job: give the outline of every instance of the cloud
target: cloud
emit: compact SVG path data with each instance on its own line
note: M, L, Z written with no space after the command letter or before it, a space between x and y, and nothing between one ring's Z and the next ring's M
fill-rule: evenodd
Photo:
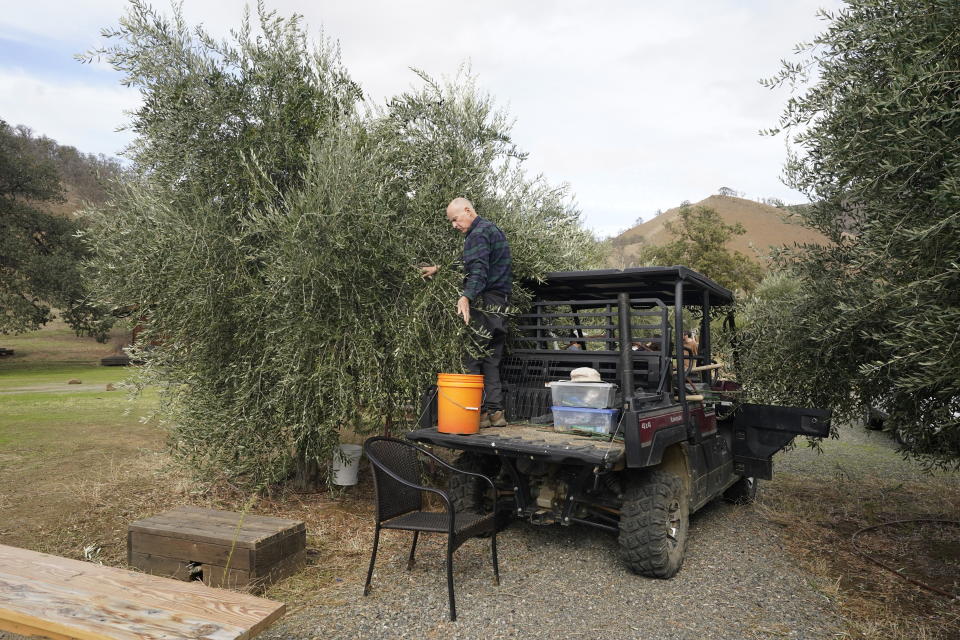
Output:
M45 135L62 144L74 146L82 152L115 155L132 139L130 133L115 130L127 120L124 111L135 109L140 103L139 93L119 86L108 87L52 82L19 71L0 68L0 116L9 123L29 126L35 133Z
M101 28L116 23L128 2L124 0L78 0L67 2L60 0L30 0L26 2L10 2L5 4L0 23L0 36L10 39L17 39L27 43L34 41L37 37L59 42L75 42L80 44L82 48L97 41ZM155 3L160 7L169 7L168 2Z
M447 0L361 0L313 3L295 0L268 0L267 5L282 15L301 12L315 37L323 33L339 42L344 63L369 96L378 103L420 82L408 68L419 67L434 76L452 75L468 60L478 80L516 120L513 139L530 154L529 170L557 183L569 182L590 226L596 229L622 228L686 199L697 201L726 185L756 197L768 196L799 203L803 196L781 185L779 178L785 155L782 140L758 137L757 130L775 124L787 95L760 87L757 79L773 74L798 41L808 40L824 28L815 15L819 6L837 7L841 0L795 0L775 3L745 0L610 1L587 3L571 0L489 0L483 3L452 3ZM11 110L33 128L89 151L120 147L125 140L110 132L123 120L121 110L136 103L135 93L93 90L91 81L54 83L20 60L31 80L20 77L21 100L1 86L0 115L12 120ZM0 18L0 38L53 42L79 52L93 46L101 27L116 24L126 4L119 0L86 0L68 3L38 0L11 5ZM208 0L184 4L188 24L202 23L218 38L240 23L244 1ZM169 13L167 2L155 3L162 12ZM82 105L76 109L61 110L58 105ZM0 82L11 82L7 71Z

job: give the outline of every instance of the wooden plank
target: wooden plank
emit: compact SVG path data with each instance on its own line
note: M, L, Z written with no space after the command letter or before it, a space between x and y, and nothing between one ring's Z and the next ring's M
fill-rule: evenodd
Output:
M296 520L247 513L243 521L278 530L285 530L297 525L303 526L304 522ZM193 514L197 516L203 516L215 519L223 518L232 519L237 522L242 514L238 512L234 512L202 508L189 505L185 505L171 511Z
M4 619L4 610L0 608L0 631L5 631L24 636L29 638L36 637L46 638L50 640L75 640L75 636L73 637L60 634L52 631L17 623Z
M0 545L0 618L16 624L35 627L78 638L211 638L250 638L283 614L286 605L245 594L210 588L196 582L182 582Z
M223 567L208 565L203 566L203 582L213 587L239 588L248 587L252 590L258 591L275 582L294 574L306 564L306 549L284 558L261 573L253 574L244 571L231 569L226 572Z
M302 521L264 516L255 514L223 511L185 506L152 517L160 520L167 521L171 519L176 522L180 521L196 524L209 522L221 525L236 527L242 522L245 530L255 531L268 534L304 526Z
M260 537L245 535L234 528L224 527L217 528L211 525L206 526L171 522L171 523L152 526L147 526L136 523L129 524L129 531L169 537L173 538L193 540L212 544L229 545L233 544L237 547L251 549L260 544Z
M134 552L142 553L189 562L206 563L222 566L229 566L233 568L248 570L251 566L251 549L238 547L232 548L228 545L216 544L166 536L162 536L138 532L131 532L130 543Z
M138 640L168 638L201 638L205 640L231 640L246 636L244 628L159 610L145 610L121 598L100 597L95 601L78 597L77 592L62 588L52 588L48 585L21 586L17 590L17 602L5 601L0 609L0 619L9 621L14 625L51 632L62 637L84 640ZM0 591L7 591L9 584L0 573Z
M175 531L184 526L212 532L229 532L231 537L238 535L240 539L251 542L272 536L287 530L255 522L221 519L202 517L194 517L189 514L160 514L144 524L143 520L138 525Z
M289 556L293 555L306 548L306 531L292 534L265 546L254 549L251 553L251 563L254 569L253 574L260 575L276 563Z
M238 531L235 527L220 526L210 523L205 524L197 523L179 523L171 522L150 526L146 526L139 524L130 524L129 531L174 538L193 540L215 544L251 549L270 544L275 541L289 535L290 531L273 532L270 535L242 530Z
M203 583L211 587L224 588L231 588L235 589L247 587L251 581L251 577L248 571L222 567L214 565L203 565L202 568Z
M272 523L259 522L256 516L249 514L241 520L240 514L230 514L223 516L177 511L154 515L150 518L135 522L132 526L176 531L179 527L185 526L197 529L214 531L229 530L235 533L230 535L240 534L241 539L252 540L270 536L287 529L297 523L293 522L284 527L276 526Z
M254 581L261 581L265 584L276 582L292 575L301 569L306 563L306 548L291 555L286 556L285 558L273 566L266 574L258 575L253 578Z
M164 576L175 580L188 581L191 579L191 571L189 563L174 559L143 553L133 552L128 555L128 561L130 566L150 574Z
M249 540L251 531L256 536L268 535L268 532L249 528L237 527L237 522L222 521L218 522L210 519L193 517L188 514L163 513L144 520L131 523L130 528L134 530L143 529L157 530L152 532L166 534L175 532L182 528L190 528L217 534L221 537L228 535L232 538L239 533L244 540Z
M247 548L253 548L261 544L267 544L286 535L291 531L305 531L305 524L301 521L290 520L250 514L244 514L192 507L180 507L180 508L131 523L128 530L151 534L193 539L213 543L235 542L236 546Z

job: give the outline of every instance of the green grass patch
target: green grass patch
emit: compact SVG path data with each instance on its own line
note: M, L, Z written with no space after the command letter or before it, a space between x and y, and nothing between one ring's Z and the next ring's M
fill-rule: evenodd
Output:
M66 393L56 392L37 392L7 393L1 396L3 407L0 417L0 444L5 450L23 455L68 455L81 449L103 448L108 449L122 448L128 442L148 440L160 443L163 439L156 426L141 423L141 417L150 413L156 405L157 393L150 389L131 402L123 391L108 392L101 389Z
M105 367L98 364L101 352L110 351L110 345L100 344L89 338L77 338L71 330L58 321L34 332L15 336L0 336L0 344L16 350L16 356L0 359L0 449L21 459L53 461L66 459L80 451L100 451L107 455L147 446L162 447L163 435L156 426L143 424L139 418L152 412L157 403L157 391L149 390L133 401L123 389L108 391L107 384L117 385L133 373L129 367ZM70 379L80 380L81 384L67 384Z
M43 390L29 388L52 385L65 385L71 379L79 379L82 383L71 390L78 392L91 391L90 385L98 385L98 390L103 390L105 385L109 383L117 384L126 378L131 371L126 367L104 367L94 363L34 362L23 362L21 363L0 363L0 392L11 390ZM8 399L4 399L5 405Z

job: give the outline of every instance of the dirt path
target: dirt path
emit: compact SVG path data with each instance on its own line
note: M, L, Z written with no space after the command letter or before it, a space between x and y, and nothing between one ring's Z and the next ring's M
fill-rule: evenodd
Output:
M58 392L62 393L69 392L73 393L78 392L106 391L105 385L101 384L90 385L67 384L45 384L16 387L11 387L0 391L0 395L17 394L39 392Z

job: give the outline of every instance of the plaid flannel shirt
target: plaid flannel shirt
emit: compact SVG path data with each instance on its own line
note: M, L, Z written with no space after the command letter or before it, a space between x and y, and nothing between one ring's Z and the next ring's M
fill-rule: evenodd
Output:
M463 261L465 273L463 295L473 302L484 292L495 291L508 295L512 292L512 262L511 253L504 233L490 221L478 216L473 222L465 237L463 252Z

